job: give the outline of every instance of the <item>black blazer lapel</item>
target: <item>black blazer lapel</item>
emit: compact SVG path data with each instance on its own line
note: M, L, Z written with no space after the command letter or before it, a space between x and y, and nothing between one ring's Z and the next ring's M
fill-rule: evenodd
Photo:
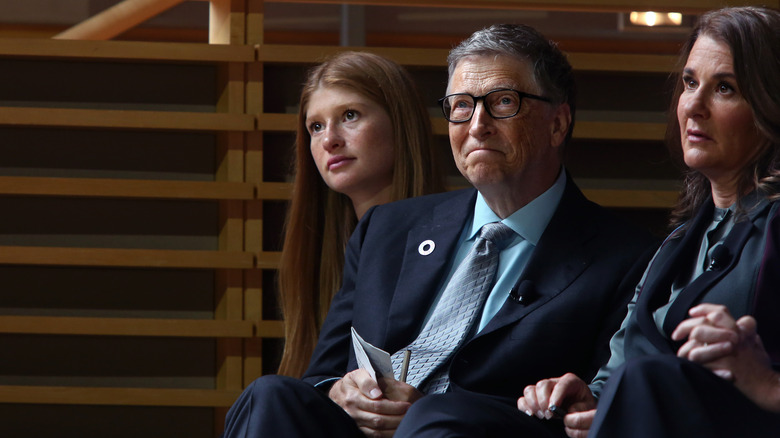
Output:
M443 277L447 274L446 270L456 249L460 234L467 220L471 217L476 197L476 190L464 192L464 195L453 198L433 208L430 223L425 223L411 229L408 233L400 272L389 311L385 346L392 353L411 342L420 330L424 319L430 309Z
M705 271L682 291L671 305L664 321L663 327L668 337L674 331L678 324L688 318L688 311L702 294L714 283L733 267L747 239L754 227L751 221L742 221L733 227L723 245L726 250L725 257L727 264L716 269L710 268ZM673 350L678 350L682 343L673 343Z
M653 312L668 301L671 293L671 287L682 266L686 266L692 259L699 247L699 238L704 227L710 222L714 209L712 202L707 202L702 208L682 236L671 236L663 245L674 245L670 252L661 259L654 261L648 269L653 269L648 276L647 281L640 290L635 311L638 325L643 333L659 351L669 353L674 352L669 342L659 331L653 318ZM658 254L667 254L660 250ZM657 264L657 270L652 268Z
M591 261L582 245L594 235L594 228L590 225L588 212L590 208L584 196L569 177L567 185L560 203L543 234L528 263L515 286L498 312L477 336L483 336L499 328L515 322L544 304L562 292L583 272Z
M754 223L755 217L768 207L768 203L763 204L750 213L749 217L735 224L722 244L725 250L722 254L720 266L714 266L709 268L683 290L669 309L663 325L664 331L670 336L677 326L688 317L688 311L698 300L702 294L706 291L725 274L730 271L737 262L749 237L756 229ZM683 344L674 342L673 347L675 351Z

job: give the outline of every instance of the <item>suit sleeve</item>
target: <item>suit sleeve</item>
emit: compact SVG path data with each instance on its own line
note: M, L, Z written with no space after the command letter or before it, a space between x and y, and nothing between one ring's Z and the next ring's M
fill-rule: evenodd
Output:
M617 343L617 339L620 335L633 309L636 298L636 293L639 289L638 285L644 279L643 275L650 259L655 250L657 245L653 245L648 249L636 261L632 267L623 277L618 287L614 306L611 311L605 314L604 328L599 335L599 340L595 345L602 346L594 355L594 359L588 377L599 375L607 363L612 363L612 358L616 353L616 347L612 345ZM633 297L629 302L628 297Z
M647 257L643 257L640 261L644 266L644 271L641 277L636 283L633 296L627 306L627 311L619 329L612 336L609 342L609 353L608 360L598 371L589 386L594 396L598 399L606 382L614 371L625 362L627 358L625 346L625 338L628 327L632 322L633 315L640 292L644 284L646 283L650 268L661 252L661 248L657 245L653 245L648 251L647 255L655 252L648 262ZM633 267L632 271L636 270L637 266Z

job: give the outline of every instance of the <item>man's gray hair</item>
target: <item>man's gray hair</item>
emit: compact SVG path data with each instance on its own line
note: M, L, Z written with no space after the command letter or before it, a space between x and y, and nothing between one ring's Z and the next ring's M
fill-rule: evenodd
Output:
M474 56L508 56L532 64L534 79L541 88L543 94L557 104L568 102L572 119L571 128L567 136L566 143L570 139L574 124L576 93L576 88L571 65L555 43L549 40L532 27L524 25L506 24L496 24L478 31L451 50L448 56L448 77L450 81L459 62L466 58Z

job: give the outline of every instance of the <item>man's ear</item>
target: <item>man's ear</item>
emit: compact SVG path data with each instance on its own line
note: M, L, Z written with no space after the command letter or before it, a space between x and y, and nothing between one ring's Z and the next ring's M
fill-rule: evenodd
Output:
M550 136L551 146L558 147L562 145L566 138L572 119L569 105L566 103L562 103L554 110L555 112L551 121L550 128L551 129Z

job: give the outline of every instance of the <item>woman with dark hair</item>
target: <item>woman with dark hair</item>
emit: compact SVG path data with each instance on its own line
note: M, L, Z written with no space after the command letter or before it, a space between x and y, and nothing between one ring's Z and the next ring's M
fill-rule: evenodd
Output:
M342 52L310 70L301 93L297 127L296 160L292 199L288 210L279 276L280 300L283 314L286 340L279 374L300 377L307 367L332 297L340 287L346 243L361 216L372 206L392 201L443 191L443 184L436 166L429 116L410 75L398 64L378 55L362 52Z
M647 269L621 327L610 342L611 357L589 386L572 373L527 387L517 407L525 413L548 419L560 414L570 437L780 437L780 276L780 68L780 11L758 7L725 8L703 15L683 49L667 137L672 154L686 165L684 188L671 219L676 228L659 249Z

